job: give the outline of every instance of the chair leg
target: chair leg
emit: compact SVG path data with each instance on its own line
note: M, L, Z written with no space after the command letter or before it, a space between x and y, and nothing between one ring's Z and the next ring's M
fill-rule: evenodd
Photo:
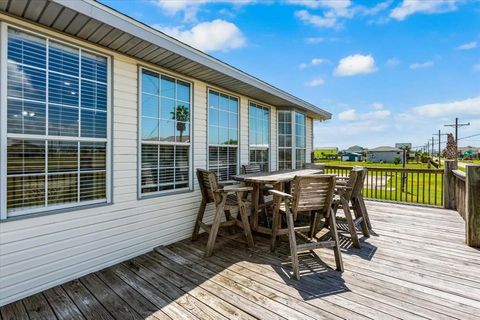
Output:
M353 208L356 218L358 217L362 217L361 226L362 232L365 237L370 237L367 223L366 218L363 214L359 201L356 199L355 199L353 204Z
M328 218L330 226L330 234L332 238L336 245L333 249L334 251L335 258L337 270L342 272L344 271L343 262L341 254L340 243L338 234L337 230L335 214L334 215L333 210L331 210L330 217Z
M238 192L237 195L237 200L239 204L239 213L240 213L244 231L247 241L249 247L252 248L254 247L254 243L247 214L245 204L243 201L242 196L243 192Z
M278 204L276 204L273 211L273 217L271 239L271 244L270 248L271 252L275 252L276 251L277 239L277 234L279 226L281 219Z
M199 209L198 212L194 228L192 235L192 239L190 240L194 241L197 240L200 228L200 223L203 219L206 207L206 201L202 199L202 201Z
M318 232L321 218L320 214L318 212L314 212L313 214L312 212L313 217L313 221L311 221L310 230L310 238L313 239L317 233Z
M211 226L210 232L207 244L205 255L205 257L208 257L212 255L214 247L215 242L221 221L221 217L223 214L227 195L223 194L222 195L222 200L217 206L213 222Z
M298 280L300 280L299 264L295 234L293 213L292 215L287 205L286 215L288 230L289 241L290 247L290 252L294 277Z
M361 208L363 216L366 221L368 228L369 229L370 229L371 231L372 227L366 207L362 194L360 194L357 199Z
M359 248L361 248L357 233L356 234L356 229L351 212L349 208L349 204L347 200L343 198L342 197L341 203L342 201L342 207L344 211L347 222L351 236L354 247Z

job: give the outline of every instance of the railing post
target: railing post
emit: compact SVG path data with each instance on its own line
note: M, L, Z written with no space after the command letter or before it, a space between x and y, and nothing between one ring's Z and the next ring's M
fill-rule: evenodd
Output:
M480 165L466 165L466 209L465 213L466 231L466 242L468 246L475 247L480 247Z
M446 160L445 162L444 173L443 190L444 198L444 209L456 209L455 202L455 177L452 171L458 168L456 160Z

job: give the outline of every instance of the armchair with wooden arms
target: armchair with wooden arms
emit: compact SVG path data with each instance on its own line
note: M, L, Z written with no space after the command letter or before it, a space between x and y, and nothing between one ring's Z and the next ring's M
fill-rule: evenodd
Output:
M300 280L300 274L298 256L299 251L311 250L323 247L333 248L337 270L343 271L343 265L335 218L332 208L335 186L335 175L316 174L314 175L296 176L293 181L294 189L292 194L288 194L277 190L269 190L274 197L275 206L278 206L279 212L286 215L293 272L296 279ZM305 227L296 228L294 224L296 217L301 214L315 214L315 221L324 218L329 221L329 229L331 240L320 240L316 238L312 228L316 228L318 223L314 222L307 230ZM274 229L272 233L272 249L274 250L276 246L276 233ZM301 244L297 244L297 236L302 238L308 242ZM278 217L274 217L274 224L273 229L278 228ZM309 236L300 232L302 231L308 231Z
M212 255L216 238L220 227L229 227L240 226L244 231L247 240L248 246L252 248L254 244L247 213L247 208L251 206L251 202L247 200L246 193L250 192L252 188L238 184L234 185L220 186L215 172L202 169L197 169L197 177L202 195L202 201L198 213L192 236L192 241L197 239L201 228L209 234L205 255L207 257ZM202 221L208 203L214 203L216 208L212 224L207 224ZM230 213L234 210L238 211L237 217L233 218ZM222 215L225 215L226 221L222 222Z

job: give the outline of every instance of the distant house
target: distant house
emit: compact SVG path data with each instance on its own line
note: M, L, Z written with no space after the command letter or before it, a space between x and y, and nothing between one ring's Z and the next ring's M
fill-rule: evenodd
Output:
M353 145L355 146L352 146L346 149L345 152L357 153L362 154L366 151L365 148L362 147L357 145Z
M465 147L458 147L458 156L462 158L466 158L470 159L477 158L480 156L480 149L479 147L467 146Z
M403 150L402 150L398 148L387 146L380 146L382 147L372 148L374 149L369 149L367 153L367 160L373 162L377 163L381 162L390 163L394 163L395 159L396 158L400 158L400 161L403 162L403 158L402 156Z
M343 152L341 156L341 160L344 161L359 162L363 160L363 155L360 153L350 152L347 151Z

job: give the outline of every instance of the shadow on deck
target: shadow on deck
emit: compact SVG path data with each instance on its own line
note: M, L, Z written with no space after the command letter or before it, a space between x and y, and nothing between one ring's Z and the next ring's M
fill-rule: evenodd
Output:
M283 240L275 254L269 253L269 238L255 235L255 248L249 251L240 233L233 235L224 233L218 238L213 256L207 259L202 258L207 236L203 236L195 243L189 239L159 248L149 253L5 306L0 309L1 319L224 319L228 318L247 319L422 319L477 319L480 309L480 256L477 250L467 247L464 243L464 223L456 212L440 209L371 202L366 202L374 229L372 237L362 239L362 249L355 249L346 234L341 237L345 272L341 273L334 270L333 252L329 249L319 249L301 256L301 281L291 280L288 252L288 242Z

